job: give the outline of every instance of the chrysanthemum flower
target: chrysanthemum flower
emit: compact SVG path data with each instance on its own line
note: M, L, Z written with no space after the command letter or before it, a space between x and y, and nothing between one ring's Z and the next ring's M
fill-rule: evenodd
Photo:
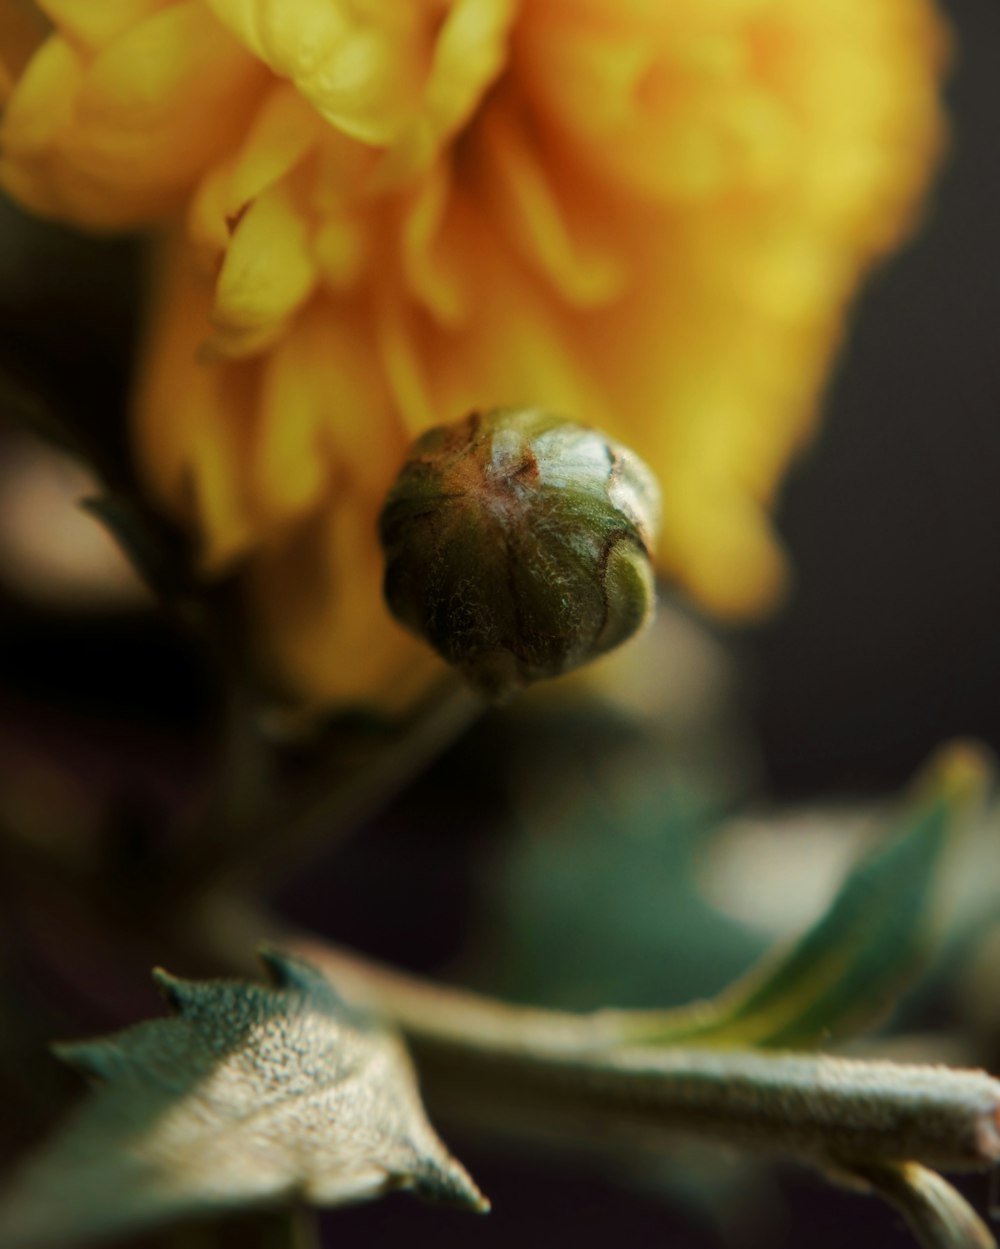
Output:
M134 407L141 472L160 500L198 536L206 576L241 568L264 657L289 688L313 702L404 691L423 678L425 658L391 621L382 601L374 518L408 441L425 427L477 408L525 402L565 412L634 447L660 475L664 504L661 568L711 611L740 616L772 602L784 575L767 516L784 464L807 436L848 302L864 269L908 228L940 139L936 91L941 33L923 0L192 0L0 0L0 27L10 91L3 131L2 184L36 211L100 230L157 226L162 235L146 347ZM40 43L29 27L40 9L52 25Z

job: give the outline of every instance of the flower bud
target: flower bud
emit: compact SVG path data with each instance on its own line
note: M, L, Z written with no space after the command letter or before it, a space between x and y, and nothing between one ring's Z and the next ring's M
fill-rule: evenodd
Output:
M423 638L487 697L496 699L535 680L564 673L624 642L650 620L656 596L650 555L659 522L659 490L651 473L638 457L596 431L536 409L498 409L430 430L416 441L386 500L378 525L386 559L385 596L396 619Z

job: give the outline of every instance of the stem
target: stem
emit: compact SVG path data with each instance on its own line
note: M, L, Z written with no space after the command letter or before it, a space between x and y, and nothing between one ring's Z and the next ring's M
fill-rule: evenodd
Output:
M283 949L306 958L327 975L344 996L378 1011L400 1028L410 1043L430 1102L439 1109L477 1124L568 1134L624 1135L655 1144L679 1136L792 1155L823 1167L913 1161L948 1170L986 1168L1000 1159L1000 1082L982 1072L805 1054L622 1045L615 1042L625 1018L616 1012L577 1015L512 1006L387 970L313 940L284 940Z
M611 1047L623 1041L623 1024L632 1014L608 1009L584 1014L514 1005L468 990L441 985L394 969L316 938L296 936L286 932L267 938L270 944L306 959L324 972L344 996L384 1014L414 1043L431 1049L456 1047L489 1053L499 1049L534 1057L545 1054L586 1053ZM261 929L254 929L259 942Z
M897 1164L870 1164L853 1168L853 1175L867 1187L874 1189L884 1198L897 1208L910 1225L923 1249L996 1249L995 1239L988 1228L960 1194L937 1174L913 1163Z
M333 841L348 834L383 808L481 713L484 705L449 672L393 736L374 743L360 761L352 754L349 759L333 758L321 769L322 783L310 783L296 793L281 795L246 825L207 829L186 862L179 865L174 884L179 893L223 886L233 892L269 885L300 866Z
M1000 1084L983 1073L820 1056L742 1051L625 1049L564 1057L549 1055L532 1060L500 1051L493 1055L435 1052L413 1045L430 1101L444 1111L507 1127L514 1125L562 1135L594 1132L658 1145L691 1138L724 1146L786 1155L824 1167L834 1162L914 1160L949 1171L985 1168L1000 1158L1000 1139L996 1120L1000 1102Z

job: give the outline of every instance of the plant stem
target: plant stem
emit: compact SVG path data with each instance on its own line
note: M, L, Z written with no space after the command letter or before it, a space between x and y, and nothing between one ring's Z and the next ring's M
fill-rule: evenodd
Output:
M1000 1102L1000 1084L983 1073L810 1055L679 1049L625 1049L562 1057L548 1055L530 1060L524 1055L432 1051L413 1045L430 1103L442 1110L506 1128L513 1125L562 1136L596 1130L603 1136L638 1140L653 1146L691 1138L727 1147L783 1154L824 1167L851 1162L917 1159L926 1165L949 1170L985 1168L1000 1158L996 1117Z
M987 1226L959 1193L937 1174L913 1163L871 1164L854 1168L854 1175L868 1188L873 1189L898 1209L910 1225L923 1249L996 1249L995 1239Z
M948 1170L987 1168L1000 1158L1000 1082L982 1072L817 1055L722 1049L689 1049L615 1044L622 1017L614 1012L580 1015L515 1007L390 971L312 940L283 940L282 947L307 959L327 975L345 997L379 1011L405 1034L417 1061L429 1103L452 1116L505 1128L635 1137L654 1145L673 1137L695 1137L725 1145L788 1154L826 1167L881 1162L914 1161Z
M173 881L177 894L224 887L235 893L273 884L292 870L302 866L319 851L372 817L459 735L485 708L455 675L448 672L398 730L367 746L360 761L354 751L348 759L333 756L321 771L320 783L311 782L296 792L281 794L248 822L239 826L207 829L186 862L179 865Z

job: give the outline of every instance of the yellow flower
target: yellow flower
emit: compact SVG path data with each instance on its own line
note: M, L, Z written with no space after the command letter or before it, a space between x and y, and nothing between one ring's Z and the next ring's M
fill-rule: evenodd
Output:
M374 518L408 441L417 431L475 408L527 403L563 411L634 447L659 474L665 499L660 567L713 612L738 616L761 610L779 593L784 572L767 517L783 468L811 431L818 394L861 273L907 229L940 141L937 87L942 35L924 0L153 0L43 0L52 29L23 69L13 56L0 177L10 192L36 211L102 230L157 225L162 235L134 416L140 466L158 498L199 536L206 574L241 568L264 656L286 686L314 702L409 690L432 662L393 625L381 601ZM0 0L0 28L28 8L24 0Z

